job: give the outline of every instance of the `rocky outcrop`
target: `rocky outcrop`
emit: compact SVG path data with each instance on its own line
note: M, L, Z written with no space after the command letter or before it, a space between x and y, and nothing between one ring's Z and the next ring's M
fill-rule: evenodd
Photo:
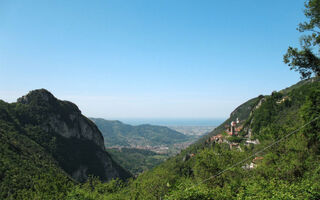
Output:
M266 101L265 97L261 96L259 96L259 100L256 106L251 110L250 115L251 116L255 110L256 110L261 107L262 104Z
M101 133L95 124L90 120L81 114L81 112L77 106L71 102L59 100L48 91L44 89L39 89L30 92L17 100L18 105L24 106L25 112L20 113L20 118L24 125L38 127L43 131L46 136L41 139L35 138L39 144L48 149L64 170L77 181L82 182L86 180L91 175L98 176L103 180L108 180L116 178L120 178L124 179L132 176L127 171L121 168L118 164L114 162L110 156L105 150L104 139Z
M68 138L74 137L79 139L84 138L88 140L92 141L100 147L100 148L105 149L104 144L103 137L99 130L98 129L95 124L94 124L83 116L81 113L73 113L69 115L69 122L71 122L71 124L61 120L61 115L57 114L50 115L46 122L41 126L47 131L51 130L55 132L60 134L65 137Z
M96 125L84 116L76 105L70 102L66 101L61 101L56 98L48 91L44 89L37 90L33 90L26 95L18 99L16 102L29 105L36 107L40 106L48 108L49 113L46 113L46 117L42 119L41 127L46 131L52 131L59 134L64 137L69 138L74 137L80 139L84 138L94 142L96 144L102 149L105 149L103 137Z

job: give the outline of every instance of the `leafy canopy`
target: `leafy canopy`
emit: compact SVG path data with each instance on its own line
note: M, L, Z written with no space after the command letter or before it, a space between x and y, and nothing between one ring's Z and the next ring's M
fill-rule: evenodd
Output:
M305 79L309 78L314 75L316 76L320 76L320 59L318 55L320 52L319 46L320 42L320 0L308 0L305 4L305 9L304 13L307 18L307 21L299 24L298 29L301 32L309 32L309 34L302 36L300 40L301 49L290 47L288 48L287 52L284 56L284 62L289 65L291 70L294 70L299 72L301 76L301 79Z

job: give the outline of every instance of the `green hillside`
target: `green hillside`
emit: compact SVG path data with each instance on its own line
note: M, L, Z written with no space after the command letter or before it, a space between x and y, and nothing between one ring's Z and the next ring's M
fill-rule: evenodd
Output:
M320 199L320 117L320 84L319 77L299 82L300 83L279 92L274 92L268 96L261 96L247 102L235 110L227 121L201 141L185 150L180 154L168 160L152 170L146 172L112 195L108 194L99 194L95 191L90 192L86 191L86 194L95 195L95 199L202 199ZM239 125L243 127L237 136L227 136L224 126L237 117L241 119ZM223 142L209 140L210 136L222 134ZM238 139L238 148L230 148L230 144L235 144L234 138ZM258 138L259 144L249 144L245 141L256 141Z
M32 91L27 95L20 98L17 103L10 104L0 100L0 199L63 199L77 182L84 182L93 175L104 181L119 178L124 179L130 177L130 173L125 170L112 160L110 156L105 150L103 143L103 138L97 127L92 122L82 115L78 107L70 102L57 100L52 94L45 90L41 89Z
M116 149L107 149L107 151L117 163L125 169L132 173L132 174L137 175L154 167L158 165L167 159L170 156L167 154L159 154L152 151L143 149L127 148L123 148L119 149L115 148Z
M231 122L236 120L237 118L241 121L245 121L250 115L250 114L254 108L256 106L259 104L259 100L264 97L261 94L259 97L251 99L237 107L230 115L230 117L216 128L211 132L209 134L205 135L201 138L193 145L188 149L191 149L203 146L204 144L205 146L205 141L209 138L218 134L224 131L225 130L225 126L230 124Z
M162 126L148 125L148 124L136 126L125 124L119 121L115 121L107 120L99 118L90 118L98 127L104 136L104 140L106 147L120 146L129 147L141 146L145 146L149 145L150 146L169 145L181 142L184 142L190 139L190 137L169 128Z
M32 134L31 130L22 128L16 118L12 116L11 105L10 105L0 100L0 199L59 199L65 195L69 191L70 187L74 182L59 166L55 159L47 152L45 148L27 136Z
M129 125L116 120L112 121L99 118L90 118L97 126L101 131L103 135L105 144L107 148L107 152L111 155L113 159L123 167L135 175L152 168L158 165L171 156L175 155L180 152L181 148L197 140L195 136L188 136L164 126L148 125L149 124L135 126ZM185 142L185 145L177 146L174 144L180 144Z
M135 179L131 179L126 182L115 180L105 183L94 177L89 177L85 183L81 184L75 182L64 171L56 160L54 154L49 151L51 145L57 142L41 143L41 134L36 134L37 126L22 126L18 116L17 104L8 104L1 101L1 147L0 188L1 199L93 199L137 199L141 200L176 199L276 199L320 199L320 193L320 86L320 78L313 78L301 82L291 87L267 96L260 96L247 102L236 109L231 115L229 119L218 128L195 144L151 170L141 174ZM237 125L237 135L229 136L227 124L239 118ZM219 140L212 139L212 136L220 136Z

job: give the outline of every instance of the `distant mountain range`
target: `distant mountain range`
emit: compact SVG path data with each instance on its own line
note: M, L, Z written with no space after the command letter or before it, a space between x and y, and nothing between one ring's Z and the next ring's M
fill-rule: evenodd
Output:
M149 125L149 124L134 126L126 124L116 120L107 120L100 118L90 118L97 126L103 134L104 140L106 147L113 147L117 146L128 147L151 146L171 145L176 143L180 143L188 141L191 137L184 135L184 134L164 126Z

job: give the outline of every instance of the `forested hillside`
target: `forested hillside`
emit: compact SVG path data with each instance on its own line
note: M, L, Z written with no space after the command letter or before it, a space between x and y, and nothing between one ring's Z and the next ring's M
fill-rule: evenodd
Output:
M70 102L57 100L49 91L43 89L31 91L29 94L18 99L17 103L10 104L3 101L0 101L0 180L0 199L61 199L75 182L84 182L92 175L97 176L104 181L119 178L124 179L130 177L130 173L125 170L112 160L110 156L105 150L102 136L95 124L83 116L77 106Z
M164 145L166 146L181 142L188 141L189 137L181 133L166 127L162 126L150 125L146 124L137 126L128 125L118 121L107 120L99 118L90 118L98 127L101 131L105 139L105 143L106 147L110 147L119 146L126 147L149 146L157 146Z
M58 199L64 197L74 182L71 177L64 172L49 152L47 152L45 147L43 147L28 136L32 134L31 130L23 129L17 121L15 117L12 116L11 106L3 101L0 101L0 199Z
M99 127L113 134L103 136L95 124L84 116L74 103L59 100L46 90L36 90L10 104L0 100L0 199L26 199L105 200L160 200L175 200L286 199L305 199L316 200L320 199L320 59L319 55L320 35L320 0L306 0L304 14L307 20L299 24L298 31L308 33L300 39L300 48L289 47L284 57L284 61L291 69L300 73L302 81L280 91L275 91L268 95L261 95L246 102L235 109L227 120L214 130L186 149L157 166L134 177L114 161L106 151L104 142L112 141L124 145L141 145L141 135L152 139L144 141L143 145L157 145L162 142L185 141L184 136L179 134L170 135L171 130L165 129L154 135L154 128L148 125L139 127L124 126L118 121ZM141 159L140 154L147 154L151 152L129 150L127 154L132 153L137 160ZM125 165L128 161L125 156L116 158ZM151 153L147 156L158 156Z
M236 109L226 123L240 117L239 124L242 128L238 130L237 135L227 135L228 129L221 127L212 133L202 142L194 145L152 170L141 174L137 179L130 182L122 190L112 193L100 193L96 191L82 191L87 195L91 195L98 199L202 199L320 199L320 139L319 135L320 129L320 85L319 78L313 78L301 82L287 89L251 100L243 105L252 105L241 107L251 109ZM213 140L211 136L221 134L221 139Z
M161 154L154 152L150 150L141 149L129 148L123 148L119 149L115 148L116 149L107 149L107 151L116 162L125 169L132 173L133 175L137 175L154 167L158 165L170 157L168 154Z
M125 182L118 180L113 180L107 183L103 183L96 177L89 176L88 181L82 184L76 183L64 170L56 159L55 149L59 143L47 139L48 134L38 127L27 123L19 117L24 109L33 108L21 103L13 104L1 103L1 185L1 199L8 199L156 199L282 199L320 199L320 117L320 78L312 78L300 82L290 88L251 100L236 109L225 123L199 142L191 146L176 156L161 164L157 167ZM228 124L236 124L234 131ZM43 120L33 115L36 119Z
M188 136L167 127L154 125L145 124L136 126L129 125L116 120L107 120L99 118L90 118L102 132L107 150L116 161L123 167L135 175L152 168L158 165L169 157L177 154L182 149L189 145L197 139L197 136Z

